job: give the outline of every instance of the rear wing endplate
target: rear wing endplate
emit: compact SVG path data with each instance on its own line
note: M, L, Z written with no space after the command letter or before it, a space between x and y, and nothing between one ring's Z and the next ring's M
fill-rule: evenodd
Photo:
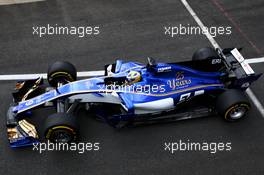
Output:
M240 64L243 69L247 75L252 75L256 73L254 71L249 64L245 62L245 60L241 53L239 52L237 48L233 48L235 49L231 50L231 53L234 57Z

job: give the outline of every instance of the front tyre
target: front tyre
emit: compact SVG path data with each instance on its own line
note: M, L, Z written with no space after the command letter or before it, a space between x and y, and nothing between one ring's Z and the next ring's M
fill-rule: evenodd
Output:
M228 90L227 90L218 96L216 102L216 109L219 114L226 120L229 121L236 121L242 118L246 115L250 108L250 104L248 101L248 100L243 92L239 90L230 89Z
M69 143L74 142L77 140L78 136L78 126L76 121L76 117L70 114L64 113L57 113L50 115L46 120L44 125L45 133L45 138L50 141L56 143Z
M58 83L67 84L65 83L76 81L77 77L77 72L75 66L69 62L63 61L58 61L49 66L47 76L49 84L53 87L57 87L58 85Z

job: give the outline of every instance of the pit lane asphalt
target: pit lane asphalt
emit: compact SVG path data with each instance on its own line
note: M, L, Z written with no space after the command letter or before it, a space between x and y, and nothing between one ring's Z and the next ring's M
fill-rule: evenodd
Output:
M164 35L163 27L167 25L197 25L193 19L185 9L180 1L163 0L159 1L123 1L119 0L111 1L100 0L86 1L70 1L52 1L10 6L0 6L0 54L0 74L31 73L45 72L49 64L56 60L68 60L75 64L79 71L101 70L104 64L111 63L117 58L122 58L144 62L147 56L155 57L160 61L179 61L189 59L194 51L201 47L210 45L205 36L197 35L177 36L173 38L169 38ZM6 141L5 114L11 100L11 90L15 83L11 81L2 81L0 86L1 114L0 174L263 174L264 170L262 163L264 153L263 148L264 144L263 139L264 134L263 119L254 107L247 118L239 122L233 123L226 123L219 117L206 118L167 124L147 126L120 130L115 130L105 124L96 122L83 113L78 116L81 124L82 142L100 142L101 150L97 152L88 152L81 154L74 152L47 152L40 154L29 148L12 150ZM264 3L259 0L252 2L245 1L227 1L221 1L228 11L239 24L243 30L263 52L263 41L261 40L263 23L258 17L262 15ZM88 25L99 25L102 33L97 37L79 38L71 36L53 36L41 38L32 35L32 25L45 25L48 24L70 24L75 26ZM164 142L178 142L179 140L197 142L232 142L232 151L213 154L206 152L177 152L172 155L164 151ZM206 25L232 25L221 12L211 1L201 1L189 2L197 14ZM230 37L223 36L215 38L222 47L239 46L245 46L244 54L246 58L264 56L255 52L236 30L232 28L232 33ZM251 88L261 101L263 97L263 78ZM40 124L51 111L42 110L35 115ZM262 63L254 66L257 72L263 70Z

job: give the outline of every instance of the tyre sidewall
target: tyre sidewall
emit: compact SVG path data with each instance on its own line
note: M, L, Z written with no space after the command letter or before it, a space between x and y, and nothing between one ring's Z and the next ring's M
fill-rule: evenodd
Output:
M228 121L236 121L240 119L241 118L235 119L231 118L230 114L233 109L234 111L234 109L242 107L245 108L246 111L244 112L247 113L249 111L250 107L247 103L243 102L239 103L237 103L232 106L226 110L225 114L224 115L224 119ZM243 118L243 117L244 116L240 117Z
M216 108L217 112L226 120L229 121L235 121L240 119L244 117L249 110L250 108L250 104L248 100L243 91L235 89L227 89L227 90L223 92L220 94L219 95L216 100ZM243 107L246 110L244 115L242 117L235 119L234 119L230 117L230 112L234 109L239 107Z
M77 78L77 72L75 67L71 63L64 61L57 61L50 66L48 70L48 81L51 86L56 87L59 82L62 82L66 80L66 81L71 82L75 81Z
M76 119L76 117L70 114L64 113L57 113L49 116L46 120L44 126L45 132L45 138L51 141L54 141L54 138L52 138L54 133L55 132L59 130L69 133L71 136L71 141L76 141L78 137L79 126L78 125Z

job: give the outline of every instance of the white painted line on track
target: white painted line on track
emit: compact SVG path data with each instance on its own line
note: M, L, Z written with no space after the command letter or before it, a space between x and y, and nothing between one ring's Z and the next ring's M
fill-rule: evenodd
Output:
M0 75L0 81L3 80L23 80L32 79L40 77L42 77L45 79L47 78L47 74L43 73L39 73L41 74L22 74L4 75ZM247 94L250 98L261 114L264 118L264 109L262 105L254 94L250 88L249 87L246 91ZM186 0L181 0L181 1L192 16L197 23L202 29L203 30L205 30L205 26L200 19L193 10ZM88 77L103 76L105 71L101 70L100 71L96 71L78 72L77 75L79 77ZM209 32L204 32L206 36L214 48L220 48L219 44L215 41L215 39L211 36ZM250 64L253 63L257 63L264 62L264 57L260 57L262 58L257 58L247 59L246 62ZM25 2L23 3L29 2L42 1L44 0L12 0L15 2ZM13 1L11 0L0 0L0 5L3 5L4 2Z
M17 4L30 3L42 1L46 1L44 0L0 0L0 5L8 5Z
M43 77L45 79L47 78L47 74L43 73L37 73L35 74L20 74L0 75L0 81L9 80L23 80L34 79L39 77ZM97 71L91 71L77 72L77 77L88 77L103 76L104 74L104 70L101 70ZM255 63L257 63L264 62L264 57L260 57L262 58L256 58L246 59L245 61L250 64Z
M99 70L101 71L93 71L81 72L77 72L77 77L91 77L100 76L104 76L105 75L105 71L103 70Z
M7 80L23 80L34 79L39 77L43 77L45 79L47 78L47 74L43 73L38 73L40 74L20 74L4 75L0 75L0 81ZM91 71L81 72L77 72L77 77L89 77L102 76L104 75L104 71L103 70L101 71Z
M181 0L184 5L189 12L196 22L204 32L202 33L205 33L206 36L210 42L213 46L215 48L220 48L220 46L219 45L211 35L209 32L206 32L206 28L202 21L200 19L193 10L186 0Z
M247 95L249 96L251 100L257 108L262 116L263 118L264 116L264 108L262 104L259 101L253 92L249 87L246 91ZM197 23L201 28L203 31L205 28L205 26L200 19L196 14L189 4L186 0L181 0L181 1L188 11L192 16ZM205 32L205 34L208 39L215 49L216 48L221 48L214 38L213 38L209 32Z
M247 88L246 92L248 96L249 96L256 107L259 111L262 116L263 118L264 116L264 110L263 106L259 101L253 92L250 88Z
M261 58L253 58L244 60L247 61L245 62L251 64L255 63L259 63L264 62L264 57L259 57Z

